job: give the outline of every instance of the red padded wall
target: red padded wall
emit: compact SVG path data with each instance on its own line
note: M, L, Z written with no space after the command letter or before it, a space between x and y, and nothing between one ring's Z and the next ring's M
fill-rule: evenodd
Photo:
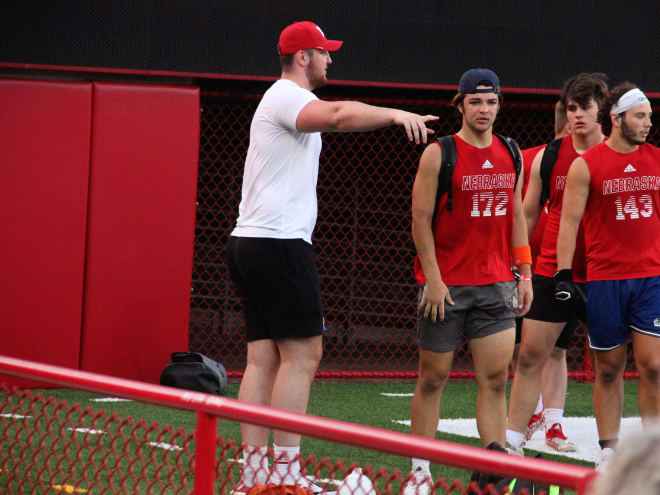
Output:
M169 361L171 352L188 350L188 324L192 269L200 113L198 88L110 83L94 83L94 109L93 113L89 211L81 369L156 383L162 369Z
M78 369L81 329L83 272L88 191L92 89L91 83L0 79L0 354ZM26 385L36 383L0 377L0 381Z

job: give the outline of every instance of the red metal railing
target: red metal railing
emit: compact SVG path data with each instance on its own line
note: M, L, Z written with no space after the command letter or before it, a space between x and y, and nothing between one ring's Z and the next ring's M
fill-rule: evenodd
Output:
M212 494L215 482L215 453L218 417L301 433L307 436L354 446L359 446L393 454L429 459L433 462L473 470L478 470L500 475L519 477L542 483L558 485L577 490L581 495L595 474L593 469L538 459L522 458L442 441L427 439L387 430L245 403L233 399L196 392L192 392L33 362L0 355L0 373L87 391L115 396L168 407L197 412L197 421L194 478L194 494Z

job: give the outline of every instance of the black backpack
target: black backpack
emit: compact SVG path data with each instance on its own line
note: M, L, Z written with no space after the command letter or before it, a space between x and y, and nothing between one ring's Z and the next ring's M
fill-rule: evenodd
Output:
M198 352L174 352L171 357L172 361L166 365L161 374L160 379L160 384L162 385L218 395L223 395L227 384L227 374L223 365Z
M564 491L561 487L554 485L540 485L527 480L515 478L510 478L474 471L470 479L470 483L475 482L479 488L479 492L475 492L475 490L468 488L467 495L474 495L477 493L492 493L484 490L491 483L496 493L503 493L505 487L509 487L509 493L513 494L526 493L529 495L538 495L543 492L547 495L564 495ZM498 442L492 442L485 449L501 452L507 452ZM539 453L535 458L543 458L543 455Z
M540 167L540 174L542 185L541 194L539 200L539 205L544 205L548 199L550 194L550 178L554 166L557 160L559 148L563 139L564 138L559 138L550 142L545 148Z
M455 141L453 135L446 135L437 139L441 147L441 164L438 181L438 188L436 196L436 210L433 215L433 224L437 213L438 200L442 194L447 193L447 210L452 211L452 177L457 158L457 153ZM503 143L511 155L514 165L516 176L516 185L522 168L522 157L518 146L514 139L499 134L495 134Z

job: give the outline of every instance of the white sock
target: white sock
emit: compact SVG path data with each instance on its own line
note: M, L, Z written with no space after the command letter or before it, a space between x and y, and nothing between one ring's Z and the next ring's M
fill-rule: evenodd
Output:
M269 473L267 451L267 446L258 446L246 445L243 451L244 466L242 474L242 482L247 486L253 486L259 483L265 484L267 482Z
M533 414L536 415L540 413L543 409L543 405L542 394L539 394L539 398L535 409Z
M522 447L523 443L524 443L525 437L524 433L519 432L507 429L506 432L506 442L507 442L515 447Z
M543 415L545 423L545 429L546 431L556 423L562 424L563 414L564 410L562 409L549 408L544 410Z
M416 458L412 458L412 470L414 473L420 466L425 472L429 473L430 471L430 461L428 460Z
M300 461L299 463L300 446L288 447L280 447L282 446L273 445L274 453L274 466L276 471L283 477L288 474L292 475L295 480L300 476Z

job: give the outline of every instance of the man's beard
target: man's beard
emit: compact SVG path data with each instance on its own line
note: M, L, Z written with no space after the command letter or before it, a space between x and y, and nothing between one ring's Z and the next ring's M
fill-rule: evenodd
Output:
M637 137L630 127L625 123L625 114L621 119L621 132L622 136L629 144L634 145L640 145L646 143L646 138Z
M310 84L313 88L319 88L325 86L327 82L327 78L323 73L318 71L318 65L314 63L315 64L310 64L307 68L307 77Z

